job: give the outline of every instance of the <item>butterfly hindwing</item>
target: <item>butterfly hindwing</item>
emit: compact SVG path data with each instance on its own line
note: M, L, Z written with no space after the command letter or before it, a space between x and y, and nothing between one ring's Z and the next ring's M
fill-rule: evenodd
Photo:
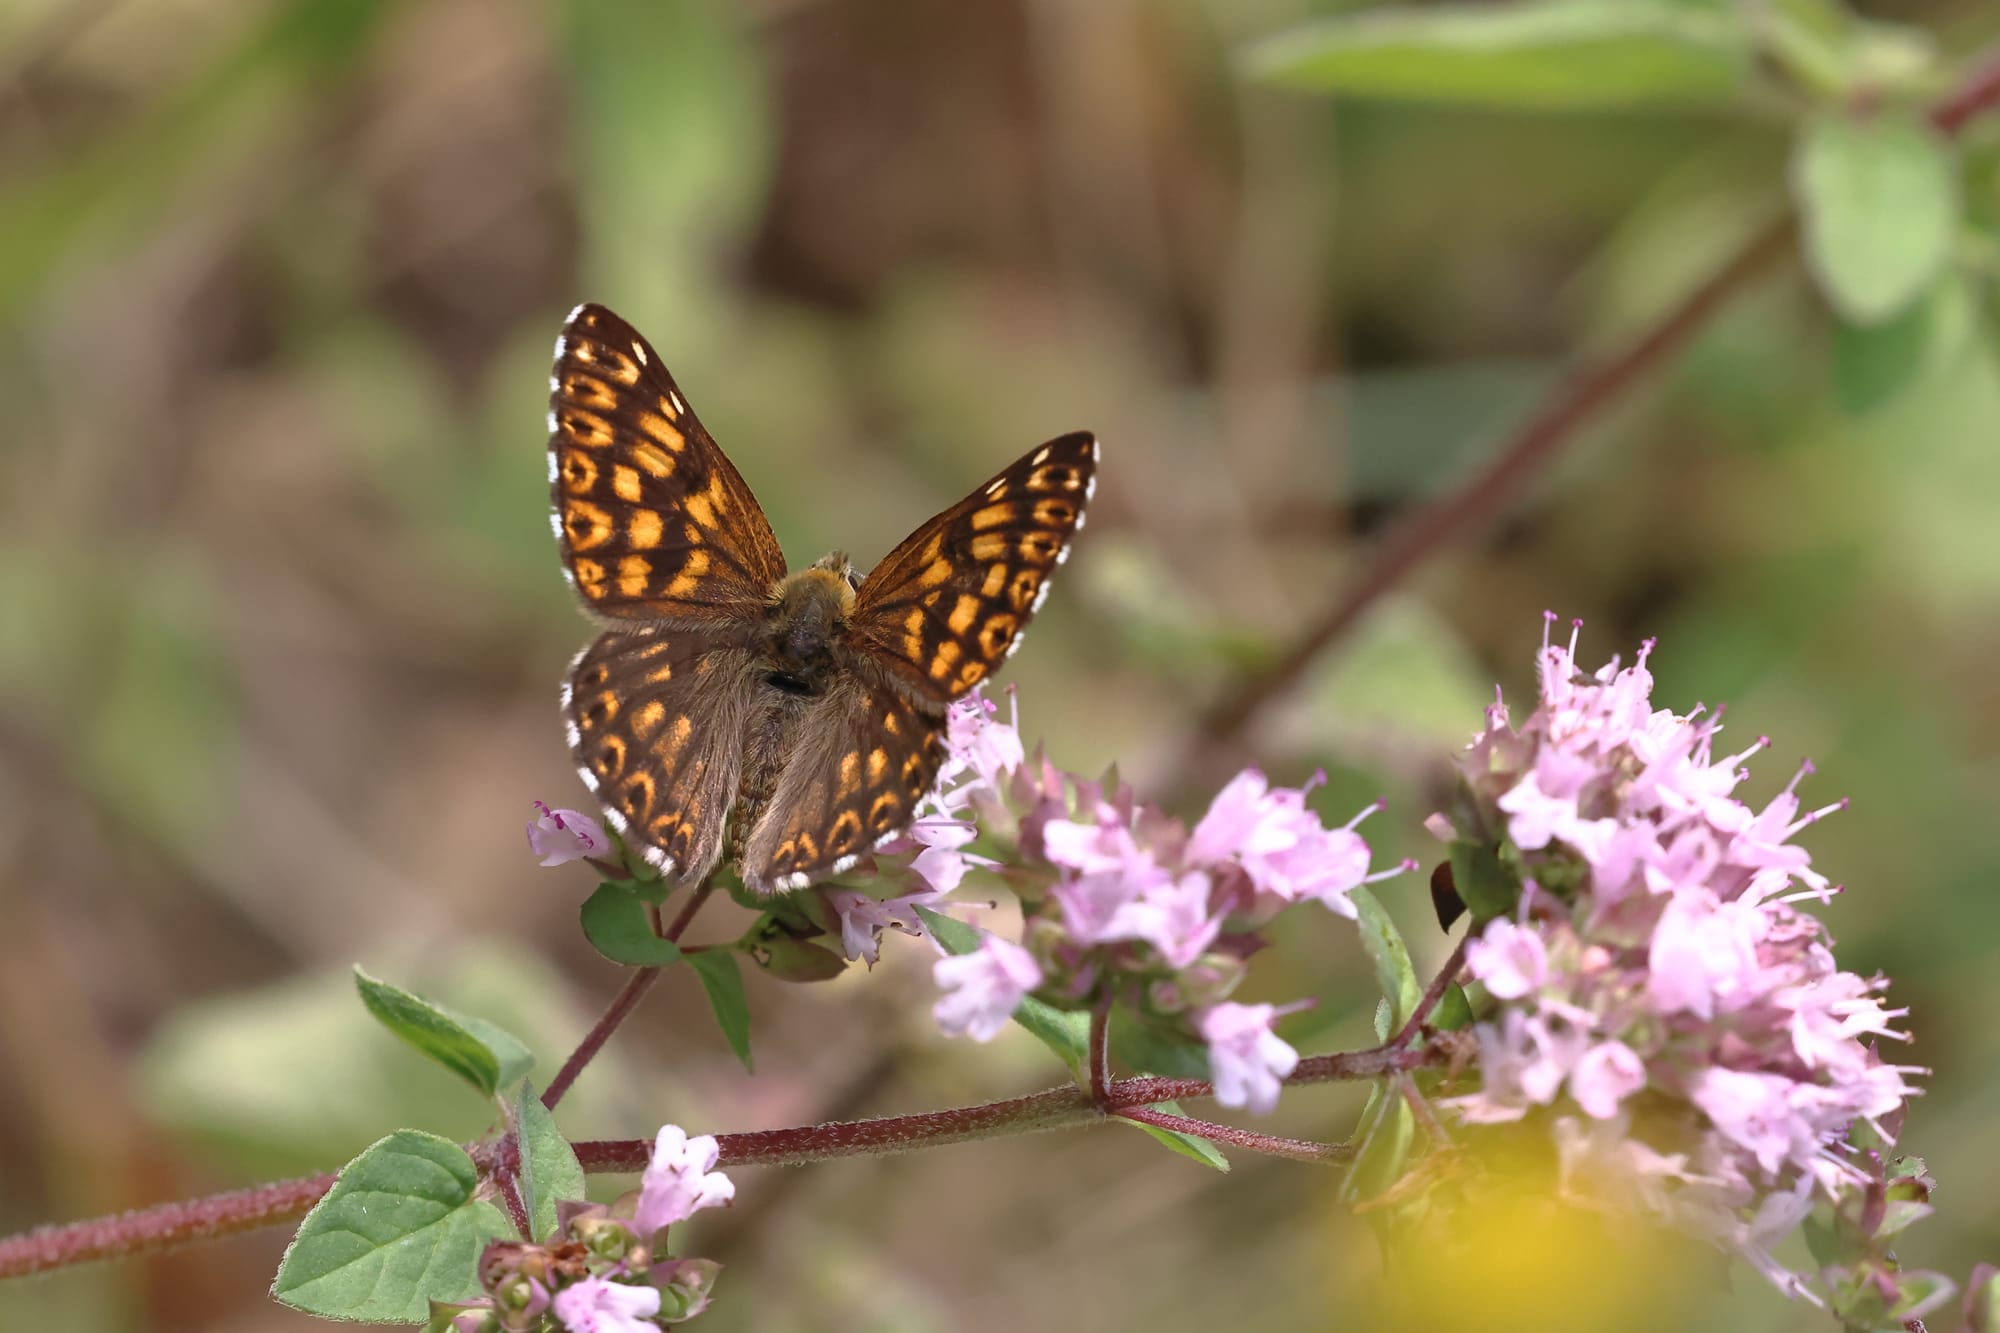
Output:
M1055 567L1066 560L1070 538L1082 527L1085 507L1094 490L1098 445L1091 433L1074 433L1057 438L1023 456L964 499L923 525L877 565L859 587L850 623L859 642L917 696L942 703L961 696L985 679L1014 650L1027 623L1044 599Z
M687 405L658 356L635 329L604 307L585 303L573 311L557 341L551 384L549 467L552 519L567 575L590 611L606 618L697 625L759 609L785 571L782 552L753 494Z
M749 649L703 630L646 629L605 632L576 659L562 696L569 740L579 773L625 841L670 878L696 883L709 872L723 853L725 826L740 787L745 731L761 676Z
M943 718L925 715L900 689L869 686L850 676L810 707L772 793L746 837L740 859L743 883L757 893L795 889L847 870L863 854L909 827L921 798L930 792L944 755Z

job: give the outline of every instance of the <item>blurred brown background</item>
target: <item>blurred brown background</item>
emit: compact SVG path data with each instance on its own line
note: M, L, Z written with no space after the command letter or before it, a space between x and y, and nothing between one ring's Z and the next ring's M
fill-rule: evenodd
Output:
M590 631L566 599L546 526L543 419L550 341L570 305L600 299L643 328L763 501L795 565L839 544L864 563L1029 445L1077 427L1106 441L1091 528L1010 673L1027 732L1080 772L1110 763L1162 795L1196 709L1290 642L1384 525L1476 462L1569 358L1656 313L1776 207L1783 126L1702 115L1517 116L1319 101L1257 88L1231 66L1240 46L1306 16L1302 0L592 0L17 0L0 7L0 1157L0 1231L334 1167L397 1124L476 1135L482 1106L367 1022L345 972L352 962L515 1028L552 1069L620 980L574 929L588 873L536 869L521 838L531 799L582 805L554 707L561 665ZM1656 633L1663 703L1729 700L1740 733L1777 738L1756 786L1771 791L1810 753L1818 799L1855 798L1806 842L1848 894L1826 913L1851 969L1890 971L1934 1077L1907 1134L1941 1179L1940 1216L1910 1232L1905 1259L1957 1273L2000 1252L2000 1047L1994 806L2000 798L2000 373L1987 290L1967 288L1974 333L1892 403L1857 413L1833 392L1827 319L1791 265L1735 304L1507 513L1376 607L1258 730L1253 754L1283 779L1331 770L1317 804L1340 819L1379 792L1378 861L1433 853L1420 829L1442 753L1469 735L1496 679L1522 697L1545 605L1583 618L1590 661ZM687 1243L729 1265L704 1329L1307 1329L1350 1326L1382 1268L1372 1235L1334 1201L1334 1175L1248 1157L1219 1177L1116 1128L803 1170L744 1170L733 1211L703 1216ZM710 1133L949 1105L1053 1084L1062 1071L1018 1033L986 1049L934 1035L924 950L892 937L882 967L811 988L751 979L759 1071L741 1075L688 976L670 975L562 1109L575 1137L644 1135L665 1118ZM4 1329L301 1329L264 1295L284 1238L275 1233L0 1289ZM1250 999L1322 998L1285 1029L1307 1051L1366 1044L1373 983L1345 923L1314 915L1261 959ZM1730 1294L1706 1272L1625 1312L1621 1327L1819 1328L1743 1273ZM2000 31L1984 0L1886 6L1964 51ZM1351 1128L1356 1092L1292 1092L1269 1128L1332 1139ZM1382 887L1427 965L1444 949L1414 876Z

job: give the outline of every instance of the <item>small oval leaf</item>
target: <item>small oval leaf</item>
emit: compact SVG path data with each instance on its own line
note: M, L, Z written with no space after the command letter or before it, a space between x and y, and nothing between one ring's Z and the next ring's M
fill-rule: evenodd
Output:
M656 934L645 901L628 887L607 880L583 903L580 914L583 931L594 948L612 961L635 967L664 967L678 962L683 955L676 944Z
M1919 112L1878 108L1867 112L1827 111L1814 118L1802 133L1793 161L1793 188L1803 215L1807 259L1820 287L1836 310L1852 323L1868 325L1886 321L1908 307L1939 273L1950 252L1958 221L1957 165L1949 143Z
M356 987L370 1013L401 1040L466 1080L488 1097L524 1076L533 1065L533 1056L519 1040L493 1023L461 1015L355 968Z
M753 1071L750 1037L750 1016L736 954L726 950L712 950L689 955L689 960L700 979L725 1037L746 1070Z

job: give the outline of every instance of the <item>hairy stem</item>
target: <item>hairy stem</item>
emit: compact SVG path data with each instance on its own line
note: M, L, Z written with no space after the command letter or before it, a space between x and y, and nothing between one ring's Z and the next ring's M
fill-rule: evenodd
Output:
M1167 1101L1212 1096L1213 1086L1204 1080L1139 1077L1108 1082L1100 1104L1085 1087L1066 1086L1018 1098L941 1111L717 1136L721 1165L791 1165L851 1156L897 1154L977 1139L995 1138L1100 1122L1110 1114ZM331 1188L337 1177L332 1173L0 1238L0 1279L44 1272L96 1260L159 1251L195 1241L296 1222ZM1384 1077L1433 1062L1434 1056L1421 1048L1394 1049L1386 1047L1304 1059L1287 1083L1300 1084ZM644 1168L653 1143L640 1139L575 1143L579 1160L590 1172L632 1172Z
M1107 994L1092 1011L1088 1036L1089 1090L1095 1103L1103 1106L1109 1082L1109 1026L1111 997Z
M1264 1134L1169 1113L1146 1107L1132 1107L1114 1113L1120 1118L1267 1155L1320 1164L1344 1163L1352 1159L1356 1150L1347 1145L1327 1144Z
M647 967L635 970L607 1008L566 1060L543 1093L541 1100L546 1108L553 1109L612 1035L633 1011L660 976L661 967ZM677 941L712 892L712 884L704 882L690 897L672 923L661 934L670 941ZM656 927L659 919L656 907L654 919Z

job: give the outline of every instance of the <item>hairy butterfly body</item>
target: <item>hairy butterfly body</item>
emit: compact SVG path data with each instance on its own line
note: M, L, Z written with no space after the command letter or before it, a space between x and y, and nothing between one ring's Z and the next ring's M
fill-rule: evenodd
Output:
M906 538L863 579L838 551L792 573L752 492L696 418L650 345L627 323L600 305L573 310L556 345L549 430L552 519L568 581L607 630L575 659L562 695L567 737L582 776L623 838L670 878L696 883L727 858L757 893L798 888L848 869L867 851L907 829L942 762L947 706L980 683L1012 652L1043 599L1094 490L1098 445L1088 433L1067 434L1032 451Z

